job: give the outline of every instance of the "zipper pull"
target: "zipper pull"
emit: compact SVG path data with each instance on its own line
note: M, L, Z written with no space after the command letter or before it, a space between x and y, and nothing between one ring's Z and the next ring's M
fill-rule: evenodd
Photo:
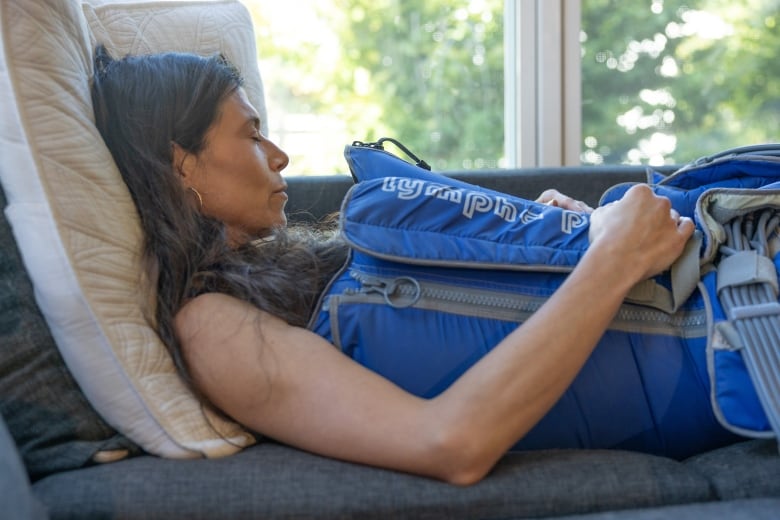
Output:
M404 308L412 306L418 302L421 296L422 289L418 281L410 276L402 276L391 279L385 279L369 276L361 275L356 277L361 283L361 291L367 294L377 293L383 296L386 304L394 308Z

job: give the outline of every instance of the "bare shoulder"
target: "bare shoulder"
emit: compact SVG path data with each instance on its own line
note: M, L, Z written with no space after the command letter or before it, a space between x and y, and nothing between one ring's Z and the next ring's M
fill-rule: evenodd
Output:
M183 346L188 346L195 340L199 339L208 343L221 342L220 336L231 333L251 325L257 325L260 321L272 318L248 303L237 298L221 293L205 293L194 298L185 304L174 317L174 326L176 334Z
M188 301L179 311L175 317L175 322L177 326L187 324L193 322L199 322L214 316L214 313L225 314L231 314L238 310L251 308L251 305L237 298L221 293L204 293Z
M174 326L186 365L194 383L209 401L238 421L257 431L264 432L269 403L263 396L269 397L270 388L274 387L276 395L286 386L286 374L280 370L280 363L284 361L286 350L278 347L289 342L290 326L283 321L238 298L218 293L208 293L197 296L185 304L174 318Z
M233 371L256 370L267 372L271 365L278 367L281 362L294 360L302 350L307 351L314 346L328 346L327 350L335 350L324 339L303 328L292 326L285 321L240 299L220 293L206 293L193 298L177 314L174 319L175 331L185 359L196 380L221 367Z

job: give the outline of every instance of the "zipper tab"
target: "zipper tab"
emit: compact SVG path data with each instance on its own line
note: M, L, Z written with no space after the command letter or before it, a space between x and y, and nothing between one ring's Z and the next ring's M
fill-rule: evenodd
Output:
M394 308L405 308L415 305L419 300L422 294L422 290L419 282L411 276L402 276L390 279L385 279L351 272L352 276L358 280L362 286L360 292L367 294L379 293L382 296L386 304Z

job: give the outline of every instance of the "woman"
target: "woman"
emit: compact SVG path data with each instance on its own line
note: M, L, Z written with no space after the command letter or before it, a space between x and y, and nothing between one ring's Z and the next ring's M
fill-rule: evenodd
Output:
M223 59L170 54L114 60L100 47L96 52L93 98L97 124L136 202L145 233L148 268L159 274L157 319L159 332L183 376L201 397L246 427L287 443L324 455L433 477L461 485L478 482L504 453L545 415L575 377L633 285L667 268L680 253L695 226L671 210L669 200L655 196L645 185L632 188L621 201L596 210L591 216L591 246L564 284L546 304L440 395L427 401L408 394L347 358L320 337L304 328L321 289L345 258L345 248L336 237L285 229L286 183L281 175L289 157L260 133L258 114L244 95L238 73ZM555 191L546 191L539 200L573 209L590 209ZM560 315L568 316L568 327L558 327Z

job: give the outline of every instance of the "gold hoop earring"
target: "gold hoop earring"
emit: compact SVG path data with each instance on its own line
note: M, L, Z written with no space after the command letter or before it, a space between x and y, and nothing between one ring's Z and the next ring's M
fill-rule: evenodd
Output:
M198 200L200 209L204 208L203 207L203 203L201 194L193 187L189 185L188 190L190 190L194 193Z

